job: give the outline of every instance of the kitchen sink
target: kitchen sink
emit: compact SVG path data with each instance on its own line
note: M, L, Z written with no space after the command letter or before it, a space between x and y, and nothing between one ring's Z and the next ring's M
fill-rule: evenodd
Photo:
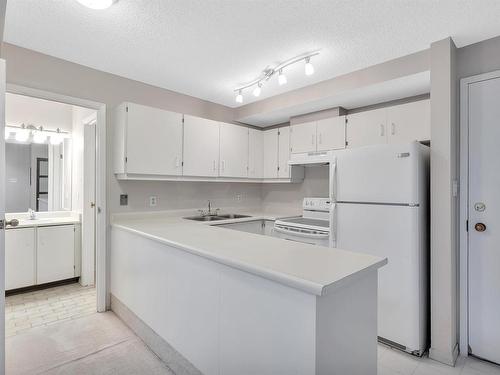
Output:
M224 219L233 219L246 218L251 217L250 215L234 214L225 214L221 215L218 215L218 217L220 217Z
M196 216L186 217L183 219L198 221L211 221L224 220L227 218L218 216L210 215L206 215L208 216Z

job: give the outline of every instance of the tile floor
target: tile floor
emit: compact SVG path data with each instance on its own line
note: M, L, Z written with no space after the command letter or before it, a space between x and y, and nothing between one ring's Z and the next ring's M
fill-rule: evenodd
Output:
M94 287L83 287L77 283L70 284L6 297L5 320L6 318L6 338L15 335L35 327L51 324L63 320L69 320L96 312L96 293Z

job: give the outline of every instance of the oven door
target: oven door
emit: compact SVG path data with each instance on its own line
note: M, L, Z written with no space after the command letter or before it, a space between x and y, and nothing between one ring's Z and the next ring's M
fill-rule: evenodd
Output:
M291 241L310 244L314 245L329 246L329 237L330 235L328 231L313 230L280 224L275 224L274 229L274 237L285 239Z

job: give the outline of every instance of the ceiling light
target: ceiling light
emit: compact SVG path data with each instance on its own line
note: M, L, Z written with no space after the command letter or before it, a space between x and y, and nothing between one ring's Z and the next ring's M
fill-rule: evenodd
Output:
M285 75L283 73L281 68L279 71L278 77L278 81L279 85L283 85L287 83L287 79Z
M253 95L256 97L260 96L261 92L261 85L260 81L253 91Z
M25 142L29 139L30 133L30 131L26 129L22 128L20 128L16 130L15 137L16 141L21 142Z
M10 138L12 131L13 130L7 127L5 127L5 140L8 140Z
M63 141L63 137L62 135L58 133L53 133L55 134L51 134L50 139L50 144L53 145L58 145Z
M38 130L34 132L33 137L33 142L38 144L42 144L46 142L47 138L47 137L46 133L39 130Z
M314 67L310 61L310 58L306 58L305 70L305 74L308 76L314 74Z
M91 9L99 10L106 9L112 5L118 0L77 0L79 3Z
M242 103L243 101L242 90L239 90L238 95L237 93L236 99L235 99L237 103Z

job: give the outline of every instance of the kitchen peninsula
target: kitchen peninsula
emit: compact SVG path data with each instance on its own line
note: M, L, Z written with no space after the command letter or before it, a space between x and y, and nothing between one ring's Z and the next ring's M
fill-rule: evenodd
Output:
M183 219L184 214L164 213L115 215L112 222L111 275L111 308L134 328L138 322L151 331L135 330L151 346L160 357L184 373L223 374L345 374L358 375L377 374L377 270L387 263L386 259L342 250L293 242L262 235L243 232ZM255 214L250 218L223 220L216 224L260 220L274 220L276 216ZM169 349L156 349L163 345Z

